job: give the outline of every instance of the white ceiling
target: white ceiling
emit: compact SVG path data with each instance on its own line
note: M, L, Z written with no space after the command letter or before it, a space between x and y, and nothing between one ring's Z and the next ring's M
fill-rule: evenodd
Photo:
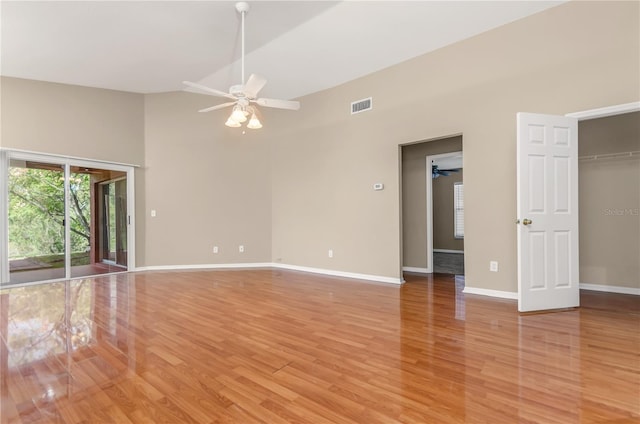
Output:
M432 165L437 165L439 169L443 170L450 169L456 169L463 168L463 153L461 152L459 153L452 154L448 156L439 158L432 160Z
M240 19L233 2L218 1L2 1L0 5L1 43L1 75L143 93L183 90L182 80L198 82L225 91L231 85L240 83ZM332 87L557 5L562 1L254 1L246 19L247 75L254 72L263 76L270 82L260 94L267 97L294 98Z

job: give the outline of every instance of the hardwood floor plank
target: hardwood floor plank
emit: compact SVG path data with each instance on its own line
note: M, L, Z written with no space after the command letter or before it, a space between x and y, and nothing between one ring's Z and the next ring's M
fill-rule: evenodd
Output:
M301 408L296 408L292 402L284 401L276 401L272 399L267 399L261 403L261 406L280 417L285 422L291 424L303 424L312 423L325 424L330 422L321 416L313 414L306 410Z
M286 424L286 422L283 418L267 409L262 406L262 402L256 402L251 398L245 396L241 393L230 388L224 388L221 392L234 403L230 408L238 407L245 413L257 420L268 423L281 424Z
M216 418L224 415L224 410L229 406L233 403L225 397L225 402L219 402L222 396L210 397L204 395L200 392L193 390L187 390L183 389L168 395L169 399L178 407L185 412L195 420L201 424L209 424Z
M337 381L342 381L345 377L343 374L339 373L317 364L314 361L298 360L292 362L286 366L274 372L274 377L281 378L281 375L285 375L298 380L328 389L333 384Z
M260 404L265 400L269 398L269 391L263 388L243 377L236 377L238 376L231 377L227 375L222 375L215 378L224 385L220 392L222 395L228 398L233 402L233 399L229 398L225 393L229 392L233 396L238 395L251 400L254 404Z
M580 309L540 315L519 315L514 301L463 294L461 282L446 275L426 276L407 275L405 285L396 286L280 270L233 270L130 273L19 288L0 290L0 423L68 423L75 424L124 423L358 424L463 423L640 423L640 302L636 296L583 292Z
M214 424L232 424L236 423L257 424L268 424L267 422L259 419L255 417L248 412L235 404L226 409L226 413L224 416L217 418Z
M274 393L292 402L300 396L298 394L275 382L269 377L242 367L236 367L233 371L238 374Z
M311 411L313 414L321 416L333 423L338 424L353 424L358 423L357 419L353 416L359 416L362 412L362 407L359 406L356 411L347 411L341 408L340 404L335 402L327 397L317 398L315 399L302 396L293 403L299 407ZM315 401L319 399L322 403Z

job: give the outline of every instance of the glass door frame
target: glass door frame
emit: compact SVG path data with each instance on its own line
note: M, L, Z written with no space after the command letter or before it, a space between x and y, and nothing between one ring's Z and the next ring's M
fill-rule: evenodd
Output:
M108 259L104 257L105 241L104 237L98 244L97 242L96 249L101 249L101 254L97 256L104 262L122 266L122 264L118 262L118 251L117 247L118 243L118 236L117 232L118 222L117 216L115 219L115 227L111 229L111 222L106 224L110 231L112 230L116 233L115 237L116 239L114 249L115 258L113 260L110 258ZM104 209L105 204L111 205L104 198L104 187L114 184L114 195L114 199L117 195L117 188L115 187L115 183L121 182L123 180L127 181L127 175L124 176L99 182L97 185L98 189L96 196L100 198L97 203L99 205ZM98 215L103 213L106 215L102 218L107 220L108 210L104 211L97 211ZM111 254L110 237L109 235L107 242L109 252ZM117 200L113 206L115 208L117 214ZM128 211L128 204L127 209Z
M65 278L59 279L36 281L19 285L38 284L47 281L68 280L81 277L71 277L71 264L70 195L70 187L71 167L99 168L110 171L118 171L126 173L127 186L127 270L118 272L127 272L135 270L135 194L134 165L56 155L46 154L17 150L0 148L0 232L3 236L0 242L0 287L17 286L10 283L9 254L8 248L9 238L8 231L9 227L8 212L9 197L8 188L8 182L10 163L12 159L19 160L50 163L62 165L64 169L65 223Z

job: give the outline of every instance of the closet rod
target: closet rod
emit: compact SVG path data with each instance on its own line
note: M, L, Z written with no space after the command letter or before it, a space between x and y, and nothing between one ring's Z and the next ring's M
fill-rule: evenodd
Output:
M624 152L605 154L593 155L585 156L581 156L577 159L586 161L591 160L606 159L621 158L636 157L640 156L640 151L632 151L628 152Z

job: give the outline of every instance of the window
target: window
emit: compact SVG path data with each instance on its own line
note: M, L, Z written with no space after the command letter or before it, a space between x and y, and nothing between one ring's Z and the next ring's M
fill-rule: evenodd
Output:
M464 197L463 182L454 183L454 238L460 239L464 238Z

